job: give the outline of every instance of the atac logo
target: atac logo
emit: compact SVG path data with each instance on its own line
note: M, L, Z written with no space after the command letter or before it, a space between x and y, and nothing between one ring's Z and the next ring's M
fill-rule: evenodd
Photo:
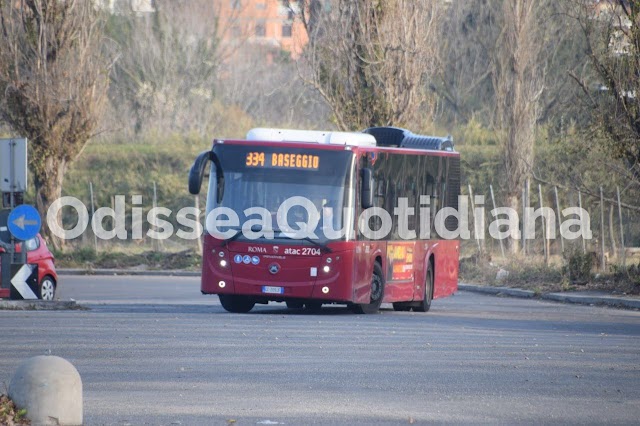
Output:
M267 253L267 251L265 247L250 247L252 246L248 247L248 252L253 253Z
M273 252L274 254L278 254L279 252L279 246L273 246Z

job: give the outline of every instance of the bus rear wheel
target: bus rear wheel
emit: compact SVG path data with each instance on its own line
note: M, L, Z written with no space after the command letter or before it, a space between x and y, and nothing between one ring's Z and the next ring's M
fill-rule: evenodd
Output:
M424 288L425 288L424 297L422 301L418 302L417 306L414 306L413 309L416 312L428 312L430 308L433 297L434 289L434 283L433 270L431 262L430 262L427 270Z
M373 314L378 312L384 296L384 291L385 283L382 268L377 261L374 265L374 270L372 275L370 304L355 304L351 305L351 308L354 313L361 314Z
M233 313L246 313L250 311L254 306L256 302L245 296L231 295L224 295L220 294L219 297L222 307L227 311Z

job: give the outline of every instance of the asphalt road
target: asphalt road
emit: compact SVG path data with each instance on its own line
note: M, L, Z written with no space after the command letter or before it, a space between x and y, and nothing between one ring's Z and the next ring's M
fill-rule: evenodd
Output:
M28 357L50 352L74 362L84 381L85 424L127 424L226 425L232 419L237 425L276 424L418 424L430 422L473 423L637 423L640 413L640 312L486 296L462 292L451 298L434 301L430 314L384 312L371 316L355 316L343 308L329 307L317 315L287 311L282 304L259 305L248 315L225 314L215 296L200 296L198 278L156 277L64 277L59 297L75 299L90 306L88 311L24 312L0 311L0 381L8 383L17 366Z

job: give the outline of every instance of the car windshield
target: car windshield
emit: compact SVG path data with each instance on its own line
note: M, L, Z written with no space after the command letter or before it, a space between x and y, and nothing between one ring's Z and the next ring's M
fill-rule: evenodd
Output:
M352 155L352 151L335 151L294 148L284 148L228 145L217 147L216 152L220 159L224 173L224 195L220 203L215 203L216 184L215 173L211 173L207 206L207 214L215 207L224 207L232 209L240 218L240 228L247 220L261 218L256 214L244 214L249 209L257 207L267 209L270 220L260 228L278 231L281 227L283 221L277 222L278 209L285 210L286 202L294 204L286 214L287 224L293 229L299 229L298 223L310 224L314 222L309 212L317 211L320 220L313 229L320 240L327 239L321 229L330 225L334 229L342 229L343 223L342 210L347 204L347 191ZM300 204L307 203L306 209Z

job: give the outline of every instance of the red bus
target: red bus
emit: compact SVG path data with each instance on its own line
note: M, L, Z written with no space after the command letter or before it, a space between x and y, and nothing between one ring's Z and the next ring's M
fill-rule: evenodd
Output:
M257 303L284 302L292 309L318 309L324 304L345 304L358 313L376 313L382 303L392 303L395 310L427 312L432 300L450 295L457 290L460 240L439 238L433 231L436 212L445 207L457 208L460 189L460 158L450 139L416 135L406 130L392 127L379 127L353 133L268 129L252 129L245 140L214 140L212 150L201 153L194 162L189 175L189 191L198 194L210 163L206 228L204 237L201 288L202 294L217 294L224 309L237 313L249 312ZM443 224L449 231L458 228L457 216L449 214ZM399 202L415 214L394 214ZM294 203L290 209L282 209L291 199L306 200L304 205ZM329 229L342 231L341 235L328 237ZM287 224L289 232L280 229L283 221ZM312 239L304 231L314 233ZM293 230L305 230L292 235Z

